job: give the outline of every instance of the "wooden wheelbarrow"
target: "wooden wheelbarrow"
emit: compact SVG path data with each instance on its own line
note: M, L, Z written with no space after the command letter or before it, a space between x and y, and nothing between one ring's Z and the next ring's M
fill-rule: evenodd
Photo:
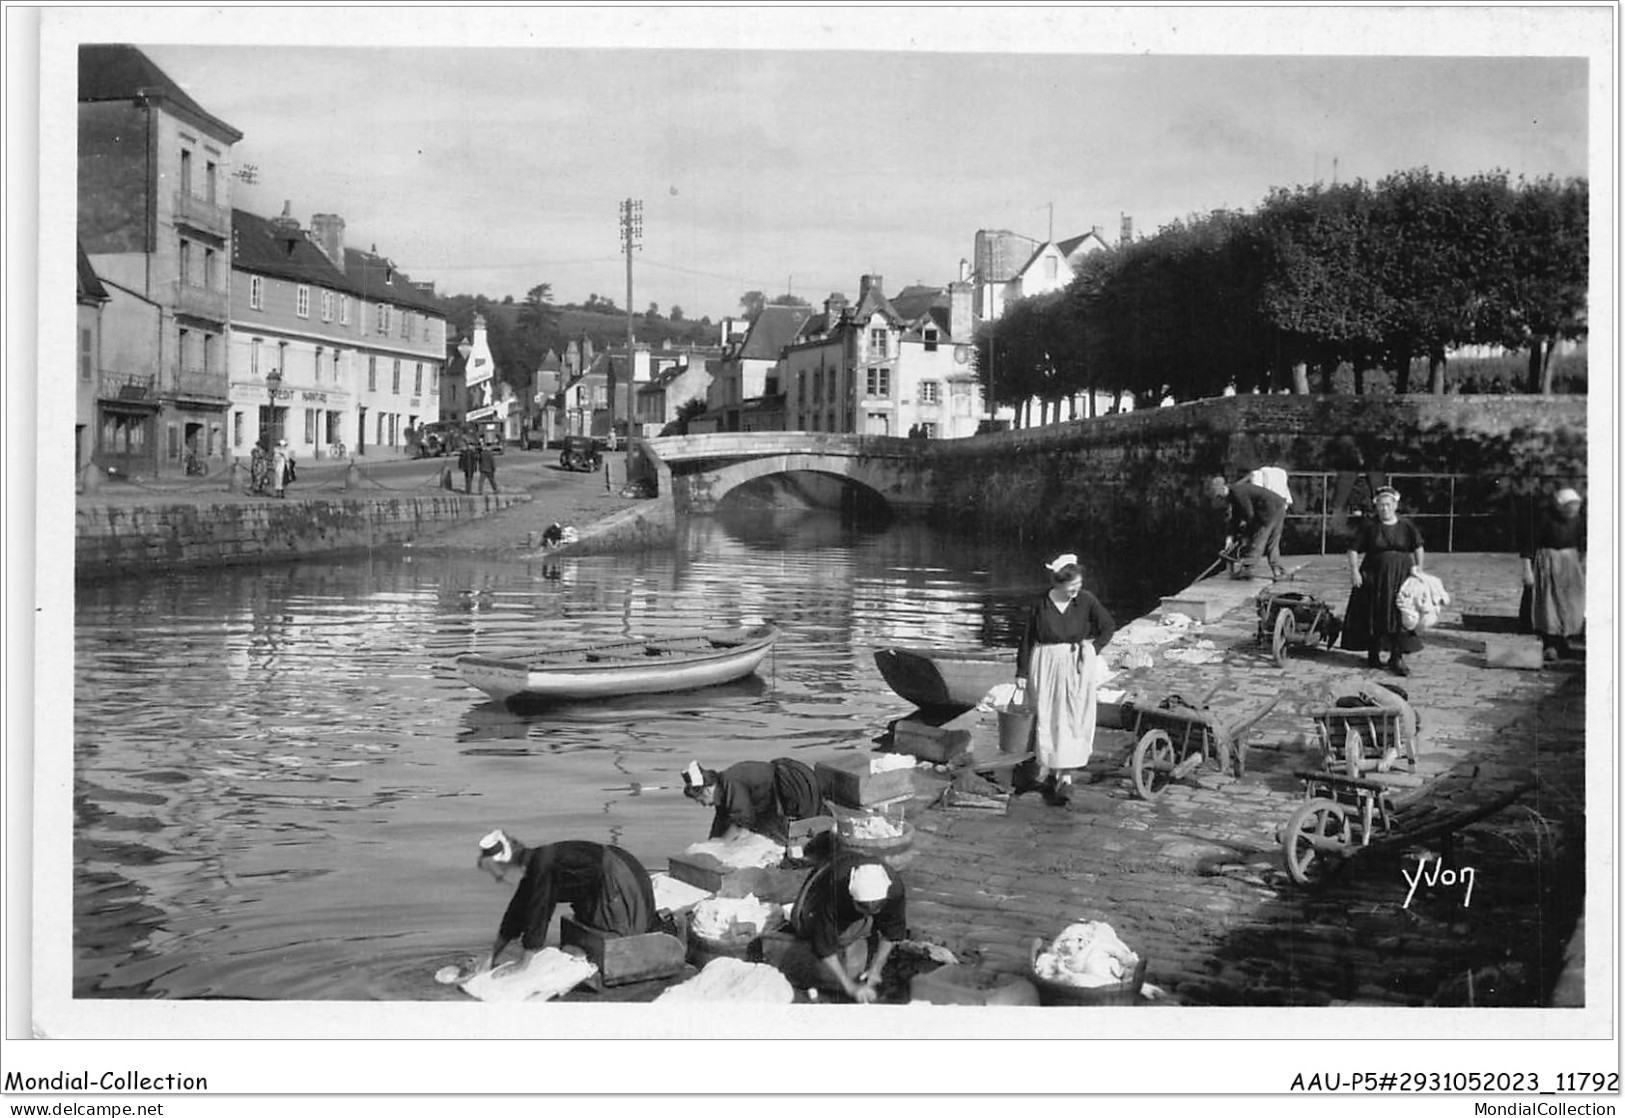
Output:
M1194 706L1177 695L1169 695L1151 706L1136 702L1125 706L1125 722L1130 722L1136 742L1128 761L1136 794L1147 801L1157 800L1169 784L1186 779L1209 762L1220 771L1231 771L1238 778L1245 774L1246 734L1280 702L1279 695L1255 712L1230 722L1207 707L1208 700L1220 689L1217 685Z

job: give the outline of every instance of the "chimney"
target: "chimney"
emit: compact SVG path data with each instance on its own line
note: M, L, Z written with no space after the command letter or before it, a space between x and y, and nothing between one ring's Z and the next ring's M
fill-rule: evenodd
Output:
M958 278L960 282L967 282L970 278L970 267L968 259L962 258L959 264L959 273Z
M1132 218L1125 214L1121 216L1120 233L1120 245L1126 246L1132 242L1133 238L1133 229Z
M284 208L281 214L271 219L268 223L274 235L284 246L285 251L290 255L303 236L300 225L291 213L291 202L285 200Z
M319 213L312 216L311 229L314 243L337 269L344 271L344 238L345 222L343 218L334 214Z
M844 295L838 292L832 292L829 298L825 300L824 305L827 326L833 326L845 311L848 305Z
M1091 226L1091 232L1094 237L1104 243L1103 228L1098 225Z
M865 274L860 277L859 301L860 305L865 301L872 289L877 298L883 297L883 276L874 274Z
M967 342L971 340L974 332L972 305L974 287L967 279L948 284L950 306L948 332L955 342Z

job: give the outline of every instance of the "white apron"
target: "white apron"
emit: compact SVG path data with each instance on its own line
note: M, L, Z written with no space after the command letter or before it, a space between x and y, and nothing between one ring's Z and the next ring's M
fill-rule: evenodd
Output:
M1097 655L1091 642L1086 640L1077 644L1039 644L1034 647L1028 673L1028 705L1035 712L1037 760L1040 766L1049 769L1071 769L1084 767L1091 756L1096 727L1096 675Z

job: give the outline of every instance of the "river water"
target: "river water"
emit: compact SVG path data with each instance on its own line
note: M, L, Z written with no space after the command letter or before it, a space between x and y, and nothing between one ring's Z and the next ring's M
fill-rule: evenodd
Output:
M447 997L432 971L487 948L512 888L474 870L477 839L498 825L533 843L573 837L623 845L653 870L706 833L709 812L681 796L679 772L692 757L718 769L741 759L800 754L810 762L841 749L862 749L912 707L885 687L871 656L884 643L960 648L1011 646L1022 605L1043 587L1042 554L1012 542L978 542L918 524L860 527L829 512L692 521L674 552L545 561L404 551L258 568L210 570L77 588L74 729L74 993L77 998L418 999ZM746 681L690 694L595 702L516 714L465 685L450 668L454 657L736 623L768 617L782 629L774 654ZM1112 591L1098 570L1086 575L1121 622L1146 605L1149 588Z

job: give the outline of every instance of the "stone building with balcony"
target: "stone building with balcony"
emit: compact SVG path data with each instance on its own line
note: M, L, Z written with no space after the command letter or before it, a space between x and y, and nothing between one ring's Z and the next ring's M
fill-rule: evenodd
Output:
M82 246L76 247L76 318L75 475L92 459L97 418L96 402L101 361L101 327L102 309L111 298L95 273Z
M255 442L287 439L297 459L322 459L342 452L347 456L397 456L407 451L407 430L440 417L440 380L446 352L445 316L429 288L415 283L374 252L360 252L343 246L345 220L334 214L315 214L305 230L285 203L283 214L268 219L238 209L233 213L230 373L230 451L236 456L249 456Z
M231 231L230 188L232 150L243 134L203 109L137 48L119 43L80 46L77 117L78 238L108 298L102 310L101 366L98 372L92 458L100 465L138 473L180 471L188 454L219 462L227 455L228 381L226 359L230 291L229 242Z

